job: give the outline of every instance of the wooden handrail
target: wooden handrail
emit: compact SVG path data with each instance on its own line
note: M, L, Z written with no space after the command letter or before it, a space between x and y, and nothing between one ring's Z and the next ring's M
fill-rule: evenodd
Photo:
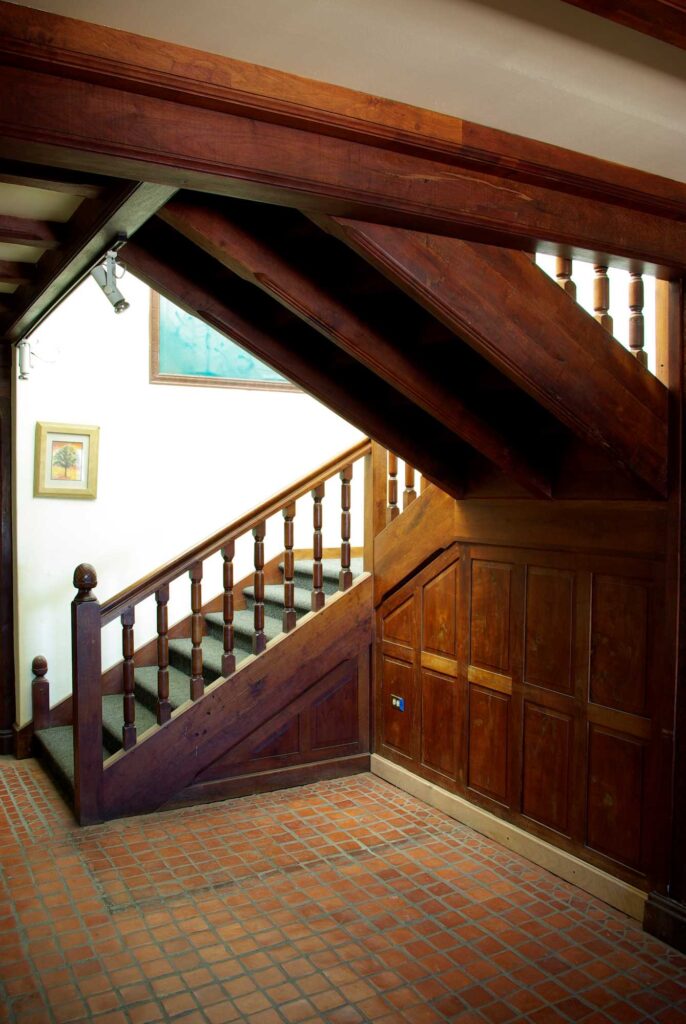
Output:
M175 579L195 563L200 562L214 554L224 545L247 532L328 479L332 476L371 451L371 441L367 437L264 502L218 532L148 574L101 605L101 625L103 626L117 618L128 608L138 603Z

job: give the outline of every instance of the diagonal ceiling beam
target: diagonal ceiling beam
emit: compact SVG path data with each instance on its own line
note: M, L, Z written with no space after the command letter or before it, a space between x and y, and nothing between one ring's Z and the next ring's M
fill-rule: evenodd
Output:
M157 219L144 226L122 252L127 267L149 286L238 343L418 469L456 498L463 497L463 477L470 450L441 424L437 423L319 334L256 289L227 270ZM290 444L285 423L284 445Z
M60 245L63 237L63 225L54 223L13 216L0 213L0 242L30 246L47 249L55 249Z
M15 291L9 303L9 311L0 317L0 337L9 342L16 342L33 330L64 296L78 284L119 236L129 237L174 194L175 189L169 186L135 182L118 182L100 199L84 199L68 222L60 226L62 239L60 247L44 254L35 266L32 280Z
M316 222L356 251L584 440L600 448L663 496L667 490L667 389L616 342L611 341L602 327L522 253L480 244L351 220L320 218Z
M675 46L686 49L686 4L681 0L565 0L570 4Z
M387 336L362 319L343 301L296 267L219 205L178 199L168 204L159 214L160 218L224 266L261 289L378 376L386 380L396 390L458 436L487 459L538 497L551 497L551 482L536 460L485 418L464 403L454 388L436 369L432 372L416 356L405 353Z
M315 213L361 218L532 250L537 247L561 254L587 256L617 265L619 259L656 269L686 270L686 221L670 215L655 215L627 207L627 196L614 203L612 190L591 196L521 180L516 181L494 161L491 172L456 165L444 158L433 159L254 119L196 105L194 93L182 103L56 75L34 73L22 67L0 66L0 146L6 156L89 173L100 173L289 206Z

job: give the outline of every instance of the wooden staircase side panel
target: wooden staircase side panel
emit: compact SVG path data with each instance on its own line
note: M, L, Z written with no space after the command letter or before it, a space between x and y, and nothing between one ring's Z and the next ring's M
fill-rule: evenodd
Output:
M234 676L209 686L199 701L183 705L165 726L153 728L127 753L119 752L105 764L102 789L102 818L109 818L154 810L191 785L201 772L261 725L303 694L344 661L354 658L369 647L372 635L372 580L366 573L356 581L348 592L331 596L322 612L305 617L290 634L277 639L259 658L250 658ZM173 765L169 763L168 752L174 750Z
M540 270L525 253L421 232L340 218L316 218L316 222L361 255L584 440L604 450L661 496L666 496L668 483L667 436L667 388L617 344L611 344L604 329Z

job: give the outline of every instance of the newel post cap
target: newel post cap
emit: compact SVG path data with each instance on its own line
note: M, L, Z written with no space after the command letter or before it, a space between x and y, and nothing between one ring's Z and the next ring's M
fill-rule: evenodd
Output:
M81 563L75 570L73 580L73 584L78 590L75 601L79 602L86 601L95 601L96 597L90 593L97 585L97 574L95 569L92 565L85 563Z
M32 671L35 677L39 679L43 678L47 674L48 668L47 660L44 656L38 655L34 657L32 664Z

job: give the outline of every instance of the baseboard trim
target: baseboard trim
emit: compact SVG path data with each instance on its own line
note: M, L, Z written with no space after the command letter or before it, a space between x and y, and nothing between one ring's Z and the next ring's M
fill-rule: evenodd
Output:
M645 908L644 929L649 933L675 948L681 952L686 953L686 904L652 891L648 897Z
M376 754L372 754L370 771L400 789L510 849L536 864L639 921L643 921L647 894L633 886L519 828L458 796L447 791Z

